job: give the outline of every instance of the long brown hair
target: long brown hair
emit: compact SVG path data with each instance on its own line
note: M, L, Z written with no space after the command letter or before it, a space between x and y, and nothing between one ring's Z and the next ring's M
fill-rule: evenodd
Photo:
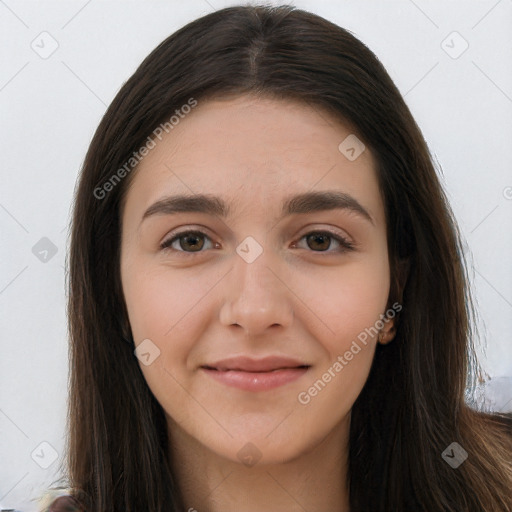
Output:
M473 346L472 305L460 236L424 138L396 86L376 56L350 32L314 14L288 6L231 6L195 20L168 37L145 59L115 97L97 129L86 156L76 192L69 259L70 390L68 424L68 484L88 512L183 511L179 490L168 461L169 440L164 412L148 388L129 340L130 331L120 279L120 207L137 167L125 166L144 143L155 138L155 129L193 99L198 102L242 94L301 101L347 124L375 155L380 188L385 205L391 274L390 305L397 301L403 305L394 342L377 347L370 375L352 410L349 461L349 483L351 512L418 511L512 512L512 417L478 411L466 403L465 394L480 373ZM458 468L452 467L441 454L455 441L469 456Z

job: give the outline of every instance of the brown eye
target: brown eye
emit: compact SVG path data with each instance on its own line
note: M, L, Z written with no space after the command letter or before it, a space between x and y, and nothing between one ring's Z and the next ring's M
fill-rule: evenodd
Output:
M185 249L190 248L193 252L201 250L204 245L204 240L202 239L202 235L198 234L187 234L179 237L181 249Z
M337 234L327 231L315 231L304 235L301 239L306 239L307 248L311 249L314 252L341 253L353 250L355 249L354 244L339 234ZM331 249L334 240L335 249Z
M331 236L324 234L320 233L318 234L310 234L306 236L306 239L309 247L321 251L325 251L330 247L331 243Z
M177 234L173 237L165 241L160 245L161 249L165 249L169 248L179 252L200 252L203 248L205 244L204 238L210 239L206 234L199 231L185 231ZM177 243L178 247L175 247Z

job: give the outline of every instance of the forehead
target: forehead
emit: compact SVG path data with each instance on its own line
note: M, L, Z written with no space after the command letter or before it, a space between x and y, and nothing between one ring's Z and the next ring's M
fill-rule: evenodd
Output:
M353 134L350 128L315 106L297 102L243 96L234 98L201 102L166 134L162 138L139 164L127 195L126 205L144 207L170 193L208 193L224 197L228 203L236 204L240 211L254 204L268 205L286 195L320 189L334 189L357 196L366 203L377 219L382 212L374 159L368 147L352 162L340 149L340 144Z

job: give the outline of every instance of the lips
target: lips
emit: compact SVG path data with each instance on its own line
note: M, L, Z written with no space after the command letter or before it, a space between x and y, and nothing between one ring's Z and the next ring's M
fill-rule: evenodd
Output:
M298 360L279 356L272 356L257 360L247 357L238 357L226 359L210 364L201 366L201 370L208 376L221 383L228 386L238 388L245 391L260 392L276 388L292 382L300 378L309 370L310 366Z
M253 359L248 357L239 356L218 361L214 363L202 366L203 368L220 371L232 371L255 372L269 372L284 369L306 368L310 366L299 360L286 357L276 356L271 356L260 359Z

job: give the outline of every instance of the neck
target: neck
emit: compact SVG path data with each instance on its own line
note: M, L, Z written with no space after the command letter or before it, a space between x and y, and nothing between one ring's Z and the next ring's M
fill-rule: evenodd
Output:
M171 455L171 465L180 489L185 510L189 512L260 512L264 510L295 512L313 511L318 512L349 512L349 499L347 481L349 425L350 425L350 413L340 424L315 446L291 460L270 464L257 464L250 466L223 457L204 446L191 437L176 424L170 423Z

